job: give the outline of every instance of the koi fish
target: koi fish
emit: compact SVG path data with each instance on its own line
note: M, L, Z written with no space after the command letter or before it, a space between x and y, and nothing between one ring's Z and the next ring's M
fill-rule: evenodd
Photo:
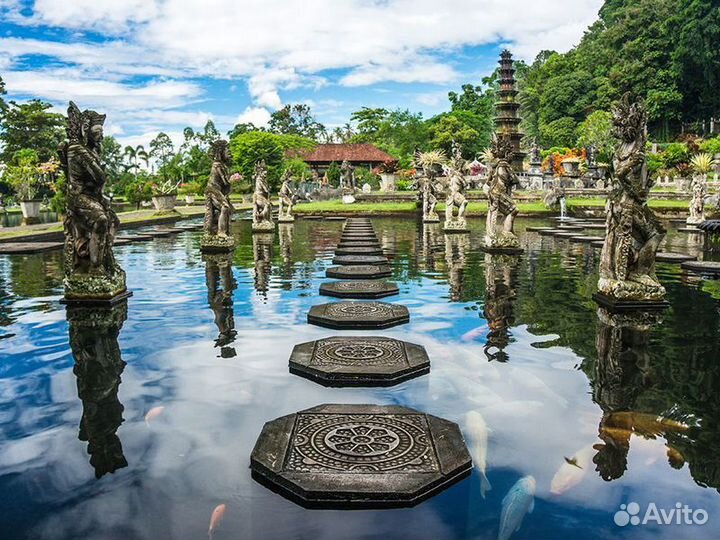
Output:
M551 493L557 495L564 493L581 482L584 477L589 466L592 462L592 458L595 452L595 448L591 445L580 450L570 459L566 458L564 463L560 467L551 480Z
M150 421L158 417L163 412L165 407L163 406L157 406L152 408L146 413L146 414L144 418L145 422L149 425Z
M509 540L512 534L520 529L523 520L526 514L534 512L534 497L536 489L536 479L532 476L525 476L516 482L503 499L498 536L498 540Z
M211 515L208 531L208 536L210 540L212 540L212 536L220 522L223 518L226 508L226 504L221 504L216 506Z
M485 494L493 488L486 477L487 459L487 448L488 430L487 425L481 413L475 411L471 411L466 414L466 425L468 429L469 438L471 439L471 452L480 475L481 481L481 496L485 499Z

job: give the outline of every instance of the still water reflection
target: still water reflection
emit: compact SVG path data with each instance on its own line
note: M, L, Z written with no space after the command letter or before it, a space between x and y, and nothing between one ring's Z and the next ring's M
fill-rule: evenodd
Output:
M596 284L599 250L530 232L521 235L525 253L518 258L481 253L482 222L471 220L471 234L445 236L438 226L397 219L374 219L377 236L393 256L394 275L402 294L385 300L408 306L411 323L378 333L425 345L433 363L430 374L391 388L326 388L288 373L287 360L294 345L335 333L305 324L307 309L322 300L316 295L340 233L340 223L304 221L280 226L274 235L251 235L247 221L234 224L239 245L233 256L200 256L197 232L116 249L135 296L115 309L68 309L59 306L62 275L59 253L0 258L0 537L4 539L186 539L206 537L211 510L221 503L228 507L214 539L334 538L497 539L505 494L531 508L526 486L534 487L534 512L527 514L511 539L710 538L720 537L720 396L720 286L685 275L677 266L663 264L658 268L673 308L659 315L617 316L598 309L591 296ZM304 510L252 481L248 457L264 421L323 403L375 403L411 406L459 422L477 461L485 461L489 492L479 472L415 508L363 511ZM677 502L708 511L708 524L691 527L651 524L619 528L612 519L619 506L632 501L672 509ZM697 240L673 233L666 242L676 251L697 252Z

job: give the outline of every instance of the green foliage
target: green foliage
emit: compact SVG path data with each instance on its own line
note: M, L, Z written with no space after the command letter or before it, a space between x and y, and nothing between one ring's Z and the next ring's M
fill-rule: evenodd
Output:
M577 124L574 118L570 117L563 117L542 125L540 127L541 140L544 145L553 146L574 146L577 138L576 129L577 131Z
M610 113L606 111L598 110L590 114L577 128L577 146L587 148L594 145L598 152L598 161L605 162L611 161L617 140L611 133L612 127L612 117Z
M283 168L285 171L289 171L292 177L299 181L303 178L308 179L311 175L311 170L308 164L299 158L289 158L284 160Z
M169 136L163 132L160 132L150 143L150 156L156 159L159 166L158 173L162 178L166 179L169 177L167 167L174 156L174 146Z
M545 140L543 135L557 135L557 130L548 128L549 124L563 118L572 118L579 124L593 111L605 110L627 90L645 99L649 113L649 129L654 136L667 140L680 130L680 121L694 121L716 116L720 108L720 94L716 91L720 78L720 12L714 0L607 0L600 12L600 20L593 24L576 47L565 54L543 51L519 81L524 131L531 137L539 136L542 145L553 144L552 140Z
M100 150L101 160L104 166L108 181L106 187L108 189L113 189L120 182L125 171L124 162L124 153L122 147L113 136L105 136L102 141Z
M664 168L672 168L689 161L690 157L689 149L685 143L669 143L661 154Z
M49 208L58 214L64 214L66 210L67 205L66 182L64 174L60 174L56 179L53 186L54 194L49 203Z
M125 188L124 195L129 204L135 204L138 209L141 202L148 201L152 198L152 190L147 177L143 174L129 183Z
M15 152L4 173L4 178L14 191L18 201L27 201L36 199L40 193L42 185L42 179L38 171L39 161L38 155L36 151L31 149L22 149Z
M2 131L0 131L0 140L2 147L0 158L6 163L11 161L13 155L17 152L24 149L31 149L37 154L38 160L42 162L56 156L58 145L65 139L65 121L62 115L50 112L51 104L37 100L32 100L25 103L19 104L11 100L2 112Z
M366 183L370 185L373 190L377 190L380 186L379 177L367 168L361 167L357 167L354 172L356 185L360 188Z
M646 155L646 162L648 170L650 174L654 174L661 170L665 167L665 163L663 159L663 155L661 153L657 153L648 152Z
M329 184L333 186L339 185L341 177L341 173L340 166L335 162L331 162L328 168L326 173L328 180Z
M297 135L281 135L265 132L250 132L235 136L230 141L230 148L233 156L236 169L246 181L253 178L255 165L259 160L264 160L268 170L268 179L271 189L276 189L285 165L285 156L312 149L315 143L311 140Z
M399 109L392 111L384 109L376 109L364 108L352 114L351 119L357 123L358 133L351 138L350 143L372 143L399 160L401 166L409 161L416 149L427 150L430 139L430 127L421 114Z
M720 136L714 138L708 139L704 141L700 144L700 151L707 153L713 156L719 154L720 154Z
M430 143L433 148L441 149L448 153L452 152L452 146L454 142L460 145L466 157L474 155L481 147L477 144L481 134L451 113L447 113L434 118L435 121L430 130L432 137ZM468 149L472 149L469 154Z
M282 108L272 113L267 129L271 132L284 135L295 135L313 140L318 140L321 135L325 134L326 130L322 124L316 121L312 114L310 106L306 104L296 104L292 105L288 104Z

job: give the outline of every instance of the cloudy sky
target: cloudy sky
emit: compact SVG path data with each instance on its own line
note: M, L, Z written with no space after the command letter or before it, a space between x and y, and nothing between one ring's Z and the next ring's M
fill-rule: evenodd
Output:
M184 126L200 127L211 117L224 133L239 121L266 122L271 112L286 103L305 102L311 105L319 120L329 126L344 124L351 112L363 106L404 107L430 115L447 109L447 92L466 82L477 83L494 68L500 49L508 45L516 57L531 61L541 49L567 50L579 40L587 26L595 20L601 0L0 0L0 73L5 81L9 99L42 98L64 111L70 98L83 107L108 112L108 131L126 144L146 143L161 129L177 140Z

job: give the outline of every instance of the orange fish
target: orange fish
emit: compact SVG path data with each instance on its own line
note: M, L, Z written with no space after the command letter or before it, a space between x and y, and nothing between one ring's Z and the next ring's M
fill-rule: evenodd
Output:
M216 506L212 513L210 520L208 532L209 539L212 539L213 534L223 517L226 509L226 504L221 504Z
M149 422L154 419L158 417L164 410L165 406L157 406L152 408L146 413L146 414L144 418L145 421L149 426Z

